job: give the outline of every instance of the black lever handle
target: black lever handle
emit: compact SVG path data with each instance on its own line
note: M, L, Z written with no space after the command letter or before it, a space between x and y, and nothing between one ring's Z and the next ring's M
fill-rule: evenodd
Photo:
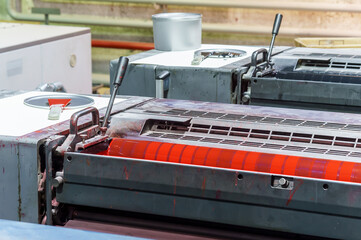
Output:
M275 40L276 37L279 31L280 26L282 21L282 14L278 14L280 13L276 14L273 26L272 35L272 37L271 42L269 48L267 61L270 63L270 61L274 44Z
M118 88L121 84L123 80L127 67L129 60L127 57L120 57L118 61L117 68L117 73L115 77L114 82L113 84L118 86Z
M273 26L272 34L277 35L278 35L278 34L281 24L283 16L284 15L277 13L279 14L276 14Z
M117 68L117 73L114 80L113 85L114 83L114 88L109 101L107 108L102 125L102 127L107 127L108 121L112 108L115 98L118 88L121 84L123 80L128 64L129 60L127 57L120 57L118 61Z

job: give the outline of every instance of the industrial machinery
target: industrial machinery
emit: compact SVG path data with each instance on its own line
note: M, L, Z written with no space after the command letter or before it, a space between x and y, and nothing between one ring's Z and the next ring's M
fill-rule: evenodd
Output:
M359 239L361 219L361 140L359 134L361 127L361 116L357 114L260 106L246 104L259 100L312 102L294 94L279 95L274 99L258 90L274 82L280 82L272 90L282 89L282 84L312 84L332 89L344 85L357 92L357 57L326 56L329 60L322 59L322 64L314 62L314 54L300 53L298 49L285 49L270 60L266 50L256 49L244 55L250 63L234 76L229 68L221 73L232 77L228 83L236 82L234 95L236 100L245 104L231 104L133 96L115 96L122 80L132 73L132 65L127 68L127 59L120 57L113 72L114 84L111 98L53 93L54 97L42 92L0 92L0 109L9 115L0 119L0 135L0 218L68 227L95 229L100 227L116 234L130 224L142 225L133 218L152 220L146 227L163 231L170 223L176 235L164 239L180 239L179 232L201 236L224 238L242 238L245 229L272 236L275 232L286 238L306 236L340 239ZM320 104L357 106L357 103L336 101L335 95L330 94L327 102L325 96L315 97L313 102ZM50 120L49 108L52 98L67 100L57 108L62 111L56 120ZM167 80L174 72L161 72L157 78L164 88L169 83L168 96L172 94L172 80ZM213 62L212 55L192 54L192 58L202 56L195 63ZM340 58L349 58L342 71L335 77L333 66L341 66ZM201 70L193 64L192 70L198 74L215 74L213 67ZM146 76L158 69L148 66L141 75ZM302 87L301 95L313 96L312 91ZM222 51L210 51L206 54L223 55ZM230 64L236 59L230 55L225 61ZM301 73L305 76L300 80L293 76ZM179 222L184 223L186 227L173 226ZM296 64L296 68L281 67ZM340 79L348 79L346 83L339 83ZM215 75L218 84L223 81ZM315 70L327 66L325 71Z
M106 114L104 109L109 99L90 96L94 102L93 106L78 111L74 109L64 110L58 121L47 120L47 110L24 105L24 100L46 93L31 92L23 93L2 92L0 102L1 111L10 113L2 121L1 139L0 160L1 218L23 221L69 226L86 219L113 225L124 211L147 215L170 217L180 221L186 219L198 222L237 227L246 227L315 236L346 239L355 239L359 238L361 166L359 160L361 155L359 133L361 126L361 115L266 107L138 97L117 97L110 116L110 124L100 125L100 119ZM8 109L19 109L19 114Z
M360 105L361 88L360 81L361 49L320 49L276 47L271 61L273 70L263 74L262 65L268 64L267 57L267 50L261 47L237 46L215 46L203 45L203 49L216 48L232 48L248 52L243 56L225 59L217 58L207 58L198 65L192 65L193 51L165 53L154 50L130 56L130 63L124 84L120 90L120 94L127 94L152 97L156 97L156 83L164 76L164 97L178 99L196 100L229 103L278 106L285 106L295 108L303 108L326 109L336 111L350 111L357 112ZM110 67L112 77L117 62L113 60ZM176 58L183 59L181 64L178 64ZM252 61L252 54L255 54L254 59L259 61ZM164 72L169 72L165 76Z
M242 98L241 93L241 76L246 73L249 68L250 60L252 53L260 48L256 46L209 45L205 43L199 50L188 51L163 52L156 50L152 50L129 56L130 64L128 68L123 86L119 91L120 96L124 94L138 96L156 97L157 82L163 81L164 85L162 89L164 97L174 99L181 99L218 102L227 103L240 103ZM116 72L117 59L110 62L110 79L113 79ZM289 47L276 47L273 53L277 53L282 50L289 49ZM223 53L222 55L209 54L217 51ZM198 64L193 64L200 59L204 59Z
M262 60L270 63L272 53L276 54L291 48L289 47L273 47L275 39L280 27L282 18L282 14L276 14L272 32L272 40L268 51L258 46L241 46L206 44L201 45L199 49L183 51L163 51L153 50L129 56L130 62L126 76L126 80L118 94L125 95L144 96L151 97L205 101L228 103L241 103L244 94L247 90L247 84L242 83L242 76L247 72L250 67L251 62L257 64ZM117 60L110 61L110 79L113 79L117 71ZM257 52L264 51L258 56Z
M361 83L360 79L361 49L321 49L282 47L273 47L274 39L278 32L282 15L276 15L271 44L267 51L263 46L251 46L203 45L200 49L189 51L164 52L153 50L129 56L130 63L123 86L118 93L141 96L156 97L241 104L262 105L323 110L358 112L361 105ZM116 72L116 59L110 62L111 80Z

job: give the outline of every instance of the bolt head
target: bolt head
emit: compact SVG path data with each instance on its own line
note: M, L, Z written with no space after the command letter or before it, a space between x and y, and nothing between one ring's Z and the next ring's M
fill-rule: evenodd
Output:
M287 187L288 185L288 181L284 178L280 178L279 181L279 185L281 185L283 187Z

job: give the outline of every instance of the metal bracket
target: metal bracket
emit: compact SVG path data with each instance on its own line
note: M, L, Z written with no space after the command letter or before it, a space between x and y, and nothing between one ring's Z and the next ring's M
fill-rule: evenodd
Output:
M44 21L45 25L49 25L49 15L51 14L56 15L60 15L60 9L56 8L32 8L32 13L35 14L44 14Z
M164 98L165 96L165 94L163 94L169 90L169 80L170 72L168 71L162 71L156 78L156 98Z
M267 61L268 52L266 49L262 48L253 52L251 58L251 62L250 67L246 74L243 75L242 80L242 84L245 86L243 91L241 94L241 99L243 104L249 104L249 103L251 99L251 80L256 77L263 76L272 72L273 68L271 64ZM262 58L259 58L260 54L262 54Z
M88 147L108 139L108 136L104 135L107 129L106 127L100 127L99 122L99 111L94 107L89 107L75 113L71 116L70 123L70 128L69 135L61 146L57 147L56 152L62 156L63 156L66 151L77 151ZM81 116L87 115L88 114L92 114L92 126L91 126L80 132L78 132L78 121Z

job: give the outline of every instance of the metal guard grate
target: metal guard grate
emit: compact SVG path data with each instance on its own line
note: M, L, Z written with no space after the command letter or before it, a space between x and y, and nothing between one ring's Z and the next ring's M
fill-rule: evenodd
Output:
M329 135L312 134L296 132L279 131L275 131L259 129L242 128L216 125L186 123L182 123L170 121L157 120L151 122L152 126L148 130L141 135L155 138L172 139L223 144L235 146L242 146L282 150L287 151L303 152L352 157L357 158L361 158L361 152L356 152L357 148L361 148L361 138L351 138ZM346 150L329 149L334 146L339 147ZM269 142L259 142L256 140L266 140ZM297 146L292 144L302 144L305 146Z

